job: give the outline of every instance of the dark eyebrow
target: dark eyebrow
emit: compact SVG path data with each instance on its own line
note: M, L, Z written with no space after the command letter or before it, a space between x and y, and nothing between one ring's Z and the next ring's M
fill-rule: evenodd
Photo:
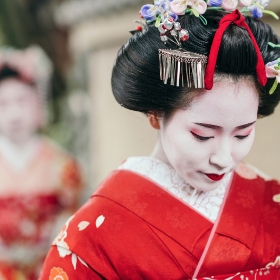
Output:
M257 122L256 121L246 124L236 127L236 130L243 129L249 127L255 123Z
M223 128L221 127L216 125L201 123L194 123L197 125L209 128L216 130L219 130Z
M216 130L218 130L222 129L222 127L215 125L203 123L196 123L194 124L209 128ZM246 128L254 124L256 121L249 123L239 126L236 127L235 130L238 130Z

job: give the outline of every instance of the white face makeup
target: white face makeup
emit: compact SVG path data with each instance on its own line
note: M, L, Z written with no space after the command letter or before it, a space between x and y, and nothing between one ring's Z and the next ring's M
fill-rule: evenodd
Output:
M178 173L192 186L202 191L209 191L218 187L223 176L234 169L244 158L250 150L254 140L255 130L259 100L257 92L252 82L246 81L241 81L237 83L222 81L216 83L211 91L203 90L188 109L176 111L169 121L165 125L161 119L158 144L152 156L161 160L173 166Z
M39 120L40 116L39 112L40 108L37 94L33 88L15 79L10 78L0 83L0 133L12 141L19 142L26 141L34 132L38 127Z

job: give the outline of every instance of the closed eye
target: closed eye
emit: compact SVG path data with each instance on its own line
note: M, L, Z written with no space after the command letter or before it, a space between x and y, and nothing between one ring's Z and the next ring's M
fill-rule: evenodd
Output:
M191 132L194 137L200 141L206 141L212 138L214 138L214 136L210 137L204 137L197 134L193 132Z
M247 138L250 134L246 135L242 136L243 135L234 136L240 140Z

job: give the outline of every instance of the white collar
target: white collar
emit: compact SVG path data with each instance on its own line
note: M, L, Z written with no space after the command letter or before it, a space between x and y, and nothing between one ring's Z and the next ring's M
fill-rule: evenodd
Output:
M32 138L23 148L20 148L15 145L5 137L1 136L0 137L0 154L4 160L5 161L11 166L13 170L19 171L23 170L34 158L36 155L41 145L42 140L41 138L37 136Z
M157 159L149 157L130 157L117 169L123 169L130 170L145 176L154 181L161 186L169 191L178 198L194 208L210 220L215 221L218 215L220 207L223 201L227 188L231 181L232 176L232 172L228 174L223 178L219 187L214 190L206 192L199 191L188 184L176 171L173 167Z

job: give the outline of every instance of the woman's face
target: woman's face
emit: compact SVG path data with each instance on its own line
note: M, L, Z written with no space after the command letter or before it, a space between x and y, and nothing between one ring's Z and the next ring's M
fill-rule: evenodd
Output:
M233 82L222 81L216 83L212 90L208 91L204 90L200 92L189 108L176 111L169 121L165 124L160 120L159 141L159 149L152 155L172 165L179 174L192 186L203 191L207 191L215 189L219 184L224 175L233 170L244 158L250 150L253 143L255 132L255 127L259 102L257 91L252 82L247 81Z
M29 86L22 82L14 78L10 78L5 80L0 83L0 134L9 139L16 142L26 141L35 131L37 129L40 122L40 108L39 104L38 95L35 91L33 87Z

